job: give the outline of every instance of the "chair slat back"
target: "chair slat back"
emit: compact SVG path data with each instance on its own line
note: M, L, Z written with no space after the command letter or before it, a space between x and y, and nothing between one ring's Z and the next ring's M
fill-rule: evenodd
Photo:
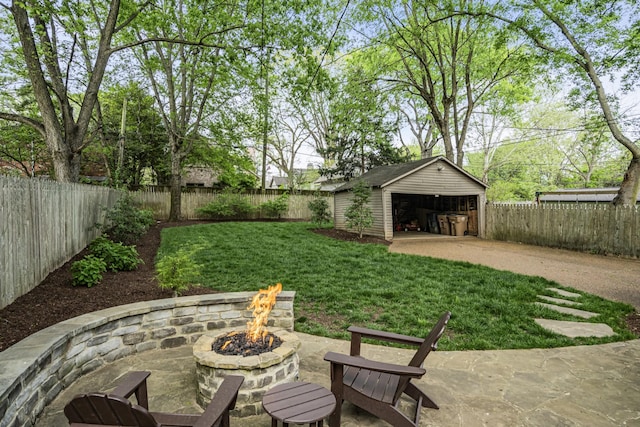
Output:
M451 316L451 312L446 311L440 318L436 324L429 333L414 355L409 364L409 366L417 367L421 367L429 353L437 348L437 343L445 331L447 324ZM394 397L393 404L397 401L404 391L409 383L410 379L405 377L400 380Z
M130 401L122 397L100 393L88 393L90 394L81 395L74 397L70 403L65 406L64 411L65 415L70 423L82 423L102 425L114 425L132 427L158 427L158 424L145 408L137 405L133 405Z

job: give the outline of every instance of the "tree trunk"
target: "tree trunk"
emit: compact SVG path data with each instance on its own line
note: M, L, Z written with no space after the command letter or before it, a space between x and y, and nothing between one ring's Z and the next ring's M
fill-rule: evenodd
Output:
M181 166L181 157L179 153L172 153L171 160L171 184L170 195L171 201L170 208L169 221L175 222L181 220L181 191L182 187ZM172 145L175 151L175 143Z
M625 174L618 193L612 202L613 205L618 206L633 206L637 203L637 199L640 188L640 157L634 156L631 161Z

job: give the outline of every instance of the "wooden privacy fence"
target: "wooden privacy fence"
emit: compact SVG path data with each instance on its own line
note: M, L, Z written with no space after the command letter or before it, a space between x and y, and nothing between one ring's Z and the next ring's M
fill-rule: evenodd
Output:
M25 294L35 287L52 271L59 267L83 249L101 232L94 226L104 221L105 209L112 206L119 198L122 193L110 188L79 184L69 184L46 180L0 177L0 308L5 307L20 296Z
M139 203L140 208L153 210L154 219L165 220L169 217L170 207L170 195L169 191L156 191L141 190L130 193L134 200ZM198 214L195 209L202 207L215 200L219 193L213 192L197 192L183 192L181 198L181 208L182 218L189 220L206 219L206 217ZM280 217L286 219L294 219L309 220L312 214L308 207L308 203L319 196L307 193L305 194L289 194L288 201L288 210ZM252 205L256 207L267 201L276 199L282 192L276 191L270 191L265 194L254 192L244 194L249 200ZM330 211L333 212L333 194L328 192L319 193L321 198L326 196ZM256 218L258 214L252 217Z
M609 204L573 204L549 204L531 205L509 204L488 204L486 211L486 237L490 239L512 241L536 245L555 247L602 254L622 255L636 258L640 256L640 206L616 207Z

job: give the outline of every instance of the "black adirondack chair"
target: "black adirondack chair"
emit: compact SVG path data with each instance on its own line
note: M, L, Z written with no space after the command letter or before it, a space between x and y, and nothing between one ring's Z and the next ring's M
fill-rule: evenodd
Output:
M229 426L229 411L235 407L238 391L244 380L242 376L227 376L203 414L197 415L190 415L149 412L146 380L150 373L146 371L137 371L129 374L121 384L110 394L100 393L90 393L76 396L64 407L64 412L72 427L124 426L131 427L198 427ZM135 394L137 404L133 404L128 398Z
M350 356L328 351L324 358L331 363L331 389L336 398L336 409L330 418L330 427L340 427L341 413L341 403L346 400L397 427L418 427L421 407L439 409L438 405L410 381L415 378L420 378L426 373L422 366L425 359L431 351L436 349L438 341L442 335L451 316L451 312L445 312L425 339L351 326L348 330L351 332L351 343ZM419 346L417 351L407 366L370 360L362 357L360 351L362 337L385 341ZM415 414L410 418L398 409L399 398L404 394L414 400L416 404Z

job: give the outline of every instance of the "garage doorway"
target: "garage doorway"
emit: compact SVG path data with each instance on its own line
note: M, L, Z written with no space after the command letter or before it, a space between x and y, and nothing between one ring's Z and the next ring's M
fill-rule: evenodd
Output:
M441 230L437 215L466 215L464 231L465 235L478 235L478 195L463 196L426 195L393 193L392 198L393 226L394 232L425 232L435 234L451 234L451 230Z

